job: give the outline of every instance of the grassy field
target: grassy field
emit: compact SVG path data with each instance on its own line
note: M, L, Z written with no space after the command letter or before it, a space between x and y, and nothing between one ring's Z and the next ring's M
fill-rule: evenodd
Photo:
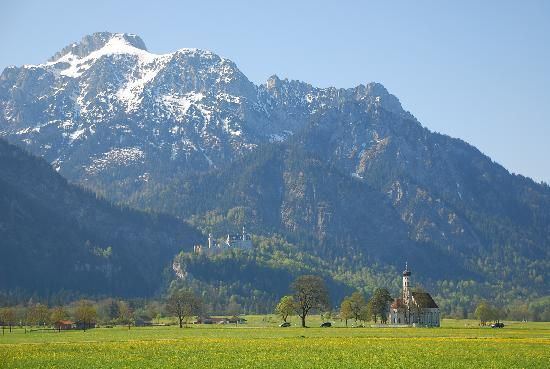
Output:
M67 332L35 331L25 334L21 328L0 337L0 368L6 368L254 368L550 368L550 323L508 323L504 329L479 328L474 321L444 320L442 328L345 328L339 321L334 328L278 328L275 319L256 316L247 318L248 324L240 326L193 326L189 328L167 327L126 328L120 327ZM313 327L318 326L320 318L316 317L308 322Z

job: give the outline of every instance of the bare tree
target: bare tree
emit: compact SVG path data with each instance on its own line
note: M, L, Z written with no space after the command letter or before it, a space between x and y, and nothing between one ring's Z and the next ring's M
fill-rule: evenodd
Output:
M241 304L238 303L234 301L232 301L228 303L225 310L226 314L232 317L237 317L241 314L242 308Z
M324 282L320 277L312 275L299 276L292 284L291 287L294 292L293 297L295 304L295 310L297 314L301 319L301 323L302 327L306 327L306 317L312 309L321 309L329 307L329 294Z
M30 325L42 326L49 323L49 318L50 316L48 306L38 303L29 308L27 315L27 323Z
M16 322L16 313L15 309L11 308L3 308L5 309L0 309L0 320L3 324L3 329L6 324L7 326L8 324L10 333L12 332L12 327Z
M128 326L128 330L130 330L131 326L134 321L134 316L133 312L128 304L124 301L119 301L118 304L118 321L122 324L124 324Z

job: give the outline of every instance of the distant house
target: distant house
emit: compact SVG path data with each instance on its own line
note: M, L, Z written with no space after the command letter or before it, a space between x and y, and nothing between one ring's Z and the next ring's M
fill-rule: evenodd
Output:
M438 306L429 293L425 292L411 292L410 279L411 273L406 266L403 272L403 286L401 298L395 298L393 302L390 306L388 317L390 324L402 325L416 325L434 327L440 327L440 311Z
M204 319L203 324L227 324L229 323L229 319L227 318L219 318L209 317Z
M201 317L192 323L195 324L246 324L247 320L241 317L233 317L229 318L225 317L210 317L206 316L208 317Z
M96 327L96 322L89 322L77 321L74 325L76 329L84 330L94 328Z
M70 320L60 320L54 323L54 325L55 329L60 330L70 330L75 328L75 322L74 322Z
M151 321L149 321L142 319L139 318L135 320L135 326L138 327L142 327L151 326L153 325Z

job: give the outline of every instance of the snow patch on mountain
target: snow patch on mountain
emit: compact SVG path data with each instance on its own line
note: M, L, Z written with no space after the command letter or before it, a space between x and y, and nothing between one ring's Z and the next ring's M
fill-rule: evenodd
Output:
M145 163L145 153L140 148L134 147L126 147L124 148L116 148L104 153L99 157L92 160L91 164L86 169L87 174L96 174L108 168L115 166L126 166L137 163Z
M57 170L65 171L63 164L76 162L94 172L116 163L138 163L144 160L153 161L169 157L180 165L191 164L200 168L220 166L265 142L284 142L295 132L300 132L313 115L340 108L346 101L359 103L365 113L387 108L399 113L399 101L378 84L361 85L351 89L318 88L303 82L271 77L264 85L256 86L244 76L233 62L206 50L184 48L168 54L151 54L137 35L96 33L64 48L45 64L8 68L3 72L0 85L0 119L10 123L0 127L0 135L13 136L15 140L24 142L56 165ZM384 135L374 136L369 146L347 151L356 163L348 172L363 173L368 160L383 150L387 142ZM141 144L144 151L117 146ZM361 118L350 122L350 128L362 125Z
M45 67L52 71L59 71L60 75L72 78L78 78L98 60L104 56L119 55L131 55L136 56L140 63L145 64L151 63L160 56L138 48L134 46L124 38L124 34L114 34L112 38L101 48L92 52L88 55L82 58L69 52L57 60L38 65L40 67Z
M159 100L165 109L169 112L171 117L177 121L183 121L186 114L188 110L192 105L199 106L198 103L206 96L201 93L188 93L183 95L165 95L161 96ZM210 112L206 115L210 116Z
M79 129L70 134L69 135L70 140L73 141L77 140L84 135L84 134L87 130L86 128L82 128L80 129Z
M172 54L159 55L150 61L147 57L145 60L139 59L135 68L135 72L131 75L129 80L116 94L118 98L126 107L126 112L132 112L138 110L143 98L143 93L148 83L152 81L166 65L170 58Z

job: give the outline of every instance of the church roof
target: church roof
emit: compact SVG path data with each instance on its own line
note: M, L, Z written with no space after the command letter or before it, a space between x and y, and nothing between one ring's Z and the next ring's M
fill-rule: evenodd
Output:
M391 308L396 309L400 308L404 308L405 306L405 305L402 300L403 299L397 298L396 297L391 305Z
M422 308L438 308L438 306L435 302L430 294L425 292L412 292L412 296L416 304L417 304Z

